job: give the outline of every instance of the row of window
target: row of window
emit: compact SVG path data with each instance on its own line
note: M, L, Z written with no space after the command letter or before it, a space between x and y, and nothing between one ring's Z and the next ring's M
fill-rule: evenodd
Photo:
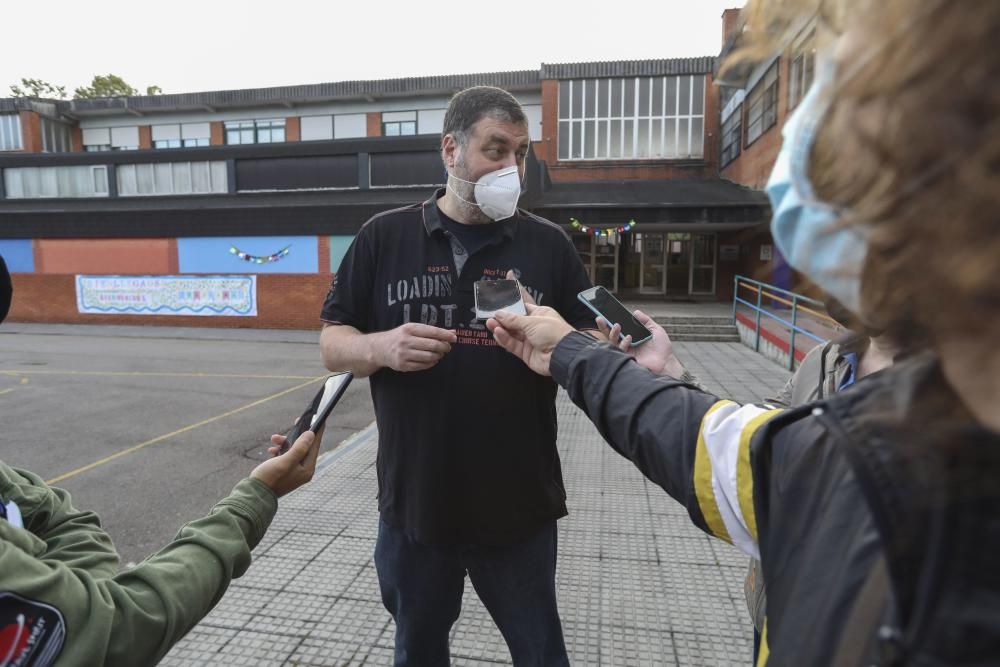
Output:
M705 76L688 76L569 80L559 82L558 158L562 160L663 159L701 158L704 153L704 126Z
M224 193L228 191L226 162L222 161L119 165L116 171L119 196L174 195ZM108 168L103 165L76 166L8 168L3 170L3 179L6 195L8 199L109 197Z
M754 86L745 99L722 123L721 134L720 167L725 167L739 155L743 147L750 145L777 123L777 105L779 94L778 63L777 59ZM789 112L799 104L811 85L815 76L816 56L815 41L811 35L793 52L789 69L788 108ZM746 107L746 136L744 141L743 132L744 122L743 113ZM732 92L723 96L723 106L732 96Z

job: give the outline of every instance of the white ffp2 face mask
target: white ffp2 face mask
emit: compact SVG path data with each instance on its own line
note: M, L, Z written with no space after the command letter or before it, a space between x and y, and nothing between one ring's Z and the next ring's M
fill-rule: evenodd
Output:
M521 194L521 185L517 166L511 166L487 173L474 183L450 174L450 178L474 185L475 202L468 202L451 189L458 199L471 205L478 206L486 216L495 221L511 217L514 213Z

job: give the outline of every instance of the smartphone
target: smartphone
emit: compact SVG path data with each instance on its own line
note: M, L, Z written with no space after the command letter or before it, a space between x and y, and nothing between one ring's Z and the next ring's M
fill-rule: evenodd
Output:
M349 372L334 374L326 379L322 387L298 420L294 427L285 434L286 438L285 444L281 446L280 453L286 452L300 435L307 430L315 432L319 431L334 407L343 395L354 375Z
M632 336L632 346L639 345L652 339L652 332L648 329L617 299L605 287L598 286L580 292L577 298L610 325L620 324L622 328L620 337Z
M475 310L477 319L486 320L494 316L497 311L504 310L521 315L526 315L526 309L522 297L520 284L517 280L501 279L499 280L481 280L474 283Z

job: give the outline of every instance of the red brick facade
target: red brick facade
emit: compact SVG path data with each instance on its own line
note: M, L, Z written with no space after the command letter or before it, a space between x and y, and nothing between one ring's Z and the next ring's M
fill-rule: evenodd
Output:
M22 133L22 150L31 153L35 153L42 152L43 148L41 129L41 120L39 114L31 111L22 111L19 113Z
M135 315L100 315L79 313L76 305L75 278L74 274L54 275L15 273L13 277L15 297L8 320L20 322L216 327L234 328L320 329L319 314L332 277L330 273L308 274L261 274L257 276L258 315L253 317Z
M210 124L210 145L221 145L225 144L224 123L221 121L212 121Z
M382 136L381 113L379 112L368 112L366 116L367 130L367 137L375 137Z
M285 140L289 142L297 142L301 140L301 122L299 117L287 117L285 120Z

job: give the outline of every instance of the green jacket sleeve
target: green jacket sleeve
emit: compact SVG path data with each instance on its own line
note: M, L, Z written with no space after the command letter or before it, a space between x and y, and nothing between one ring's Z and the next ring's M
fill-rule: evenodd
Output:
M4 466L0 471L0 498L17 502L25 521L25 528L45 543L45 558L64 563L68 567L86 569L93 577L106 578L114 576L118 572L119 558L110 537L103 528L96 514L74 508L69 494L64 490L46 485L37 475L27 471Z
M53 664L62 666L133 665L153 665L220 600L231 579L242 575L251 563L251 549L259 542L276 511L277 501L272 491L258 480L246 479L240 482L229 496L217 504L208 515L183 527L170 544L131 570L106 578L46 556L44 540L23 529L0 524L0 595L21 604L32 604L56 610L65 635Z

